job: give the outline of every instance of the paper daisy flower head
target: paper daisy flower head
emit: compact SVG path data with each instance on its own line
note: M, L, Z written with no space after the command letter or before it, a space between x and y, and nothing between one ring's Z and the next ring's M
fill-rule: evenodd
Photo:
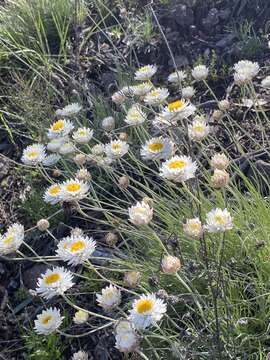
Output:
M130 313L129 319L132 323L136 329L145 329L151 325L155 325L159 321L160 321L163 316L166 312L167 308L163 300L159 299L153 294L148 294L146 295L142 295L139 299L134 301Z
M82 263L90 258L94 251L96 247L96 242L91 238L87 236L81 236L75 235L77 236L72 236L64 238L58 243L56 252L60 259L67 262L70 265L75 266Z
M204 65L198 65L193 68L192 73L193 78L198 81L205 80L208 76L209 72L208 68Z
M237 63L234 66L235 73L234 74L234 79L235 83L240 85L248 82L252 80L258 73L260 69L259 65L257 62L253 62L248 60L242 60Z
M75 314L73 318L73 322L76 324L82 324L88 321L89 317L89 313L83 310L78 310Z
M48 335L54 333L61 325L64 318L65 317L61 317L60 310L56 308L50 308L47 310L43 310L41 314L37 315L37 319L34 321L35 325L35 329L36 333L44 335Z
M217 208L212 210L206 214L206 224L205 228L209 233L224 232L224 231L232 229L233 227L232 217L226 208L223 210L219 208Z
M134 331L130 331L123 333L116 333L115 336L116 344L115 342L115 347L121 352L125 353L129 353L135 351L138 345L138 337L135 331L133 330Z
M195 94L195 89L191 86L186 86L188 87L183 87L182 90L182 96L184 99L188 99L192 98Z
M168 119L169 120L173 120L175 121L183 119L193 115L196 110L196 107L188 102L184 100L179 99L177 100L172 102L168 104L163 111L162 110L161 116Z
M229 158L223 153L217 153L211 158L210 163L211 167L214 169L225 170L229 166L230 162Z
M128 151L129 150L129 146L127 143L127 142L119 140L112 140L109 144L105 145L105 152L108 158L116 159L119 158L123 157Z
M169 94L168 90L165 88L156 88L152 90L145 96L144 101L146 104L155 106L158 105L163 104L167 98L168 98Z
M173 83L179 83L183 81L186 77L187 76L185 72L181 70L178 70L172 73L168 76L168 82Z
M73 179L66 181L62 184L61 185L59 196L61 200L66 202L73 201L77 201L83 199L87 194L89 189L89 185L85 182L81 181L77 179Z
M51 139L60 137L64 137L66 136L73 130L74 126L71 121L62 119L60 119L53 123L50 127L47 134L48 138Z
M56 110L55 114L58 116L65 117L67 117L75 115L81 111L82 107L80 104L76 103L73 103L66 105L64 108Z
M126 99L126 96L120 91L116 91L111 97L112 101L116 104L120 104L119 105L123 103Z
M70 359L73 360L88 360L89 358L88 353L84 351L81 350L73 354L72 358Z
M61 186L58 184L53 184L47 189L43 197L43 198L45 202L53 205L57 204L60 200L60 196Z
M24 229L23 225L16 223L12 224L14 225L9 226L5 234L1 235L0 236L0 254L3 255L7 255L7 254L15 252L20 246L23 242L24 238Z
M170 139L166 138L159 137L155 137L147 141L145 145L144 144L141 150L141 155L143 159L150 160L154 160L165 159L169 158L172 154L173 153L174 145L171 141Z
M266 76L261 82L261 86L266 89L270 89L270 76Z
M65 137L61 137L59 138L55 138L49 141L47 145L47 149L52 152L58 152L59 150L62 146L64 144L67 142L67 138Z
M62 295L75 284L71 281L73 280L73 276L71 272L62 267L56 267L52 269L49 269L43 274L41 276L38 280L36 292L42 297L48 300L57 295Z
M101 123L101 127L106 131L113 131L111 130L115 129L115 121L114 117L110 116L103 118L102 122Z
M195 177L195 173L197 169L197 165L195 161L194 163L191 158L187 156L175 156L170 159L164 162L161 167L160 170L160 176L164 178L164 179L171 180L175 182L183 182L187 180Z
M65 142L59 149L60 150L58 150L61 155L66 155L74 153L76 151L75 147L72 142L68 141L69 142Z
M211 178L211 183L214 188L219 189L224 187L228 185L230 177L229 173L224 170L214 169L214 173Z
M132 86L131 89L133 95L138 96L144 96L150 92L152 90L153 86L150 82L143 82L143 83L136 85Z
M40 163L44 160L46 156L45 147L41 144L35 144L27 146L23 151L23 154L21 159L24 164L29 165L36 165Z
M147 65L138 69L135 73L135 80L144 81L151 79L153 75L157 72L157 66L155 65Z
M153 217L153 208L151 208L148 204L143 201L141 202L137 202L137 204L129 208L129 220L132 224L137 225L146 225L150 223Z
M101 294L96 294L98 305L102 307L105 311L109 311L116 307L120 304L121 300L121 293L119 289L112 285L109 285L101 290Z
M44 160L42 162L44 166L52 166L56 164L60 159L61 158L60 155L56 154L51 154L46 156L45 156Z
M85 127L83 127L78 129L73 133L72 137L74 141L80 144L85 144L89 142L93 136L93 130L90 129Z
M203 227L201 222L199 218L194 218L190 219L187 219L185 224L183 224L183 228L184 234L191 238L198 239L203 235Z
M136 126L134 125L139 125L145 122L146 118L147 118L146 114L142 111L142 109L139 104L134 104L128 111L124 121L128 124L131 125Z
M204 118L205 117L197 116L196 116L192 123L188 127L188 134L189 138L195 141L201 141L207 137L207 136L210 132L210 128Z
M133 325L130 321L125 319L122 319L118 321L115 327L115 333L118 334L125 334L125 333L134 331L134 329Z

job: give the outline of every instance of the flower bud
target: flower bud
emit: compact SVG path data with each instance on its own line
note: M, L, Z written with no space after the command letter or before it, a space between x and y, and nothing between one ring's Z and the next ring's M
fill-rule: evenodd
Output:
M121 132L119 135L119 140L127 142L128 140L128 134L125 132Z
M82 236L83 234L82 228L81 230L79 227L76 227L72 229L71 232L71 236L76 236L74 237L78 236Z
M214 110L211 117L214 121L218 121L222 118L223 114L224 113L220 110Z
M88 170L86 168L82 168L78 170L75 175L76 179L83 181L87 181L91 180L92 177Z
M102 128L107 131L110 131L114 129L115 127L115 119L111 116L107 117L105 117L102 121Z
M126 272L124 275L124 281L125 283L128 287L133 288L137 287L140 281L141 277L141 273L136 271L129 271L131 272Z
M118 182L118 186L122 189L127 189L129 185L129 177L127 176L123 176L119 178Z
M91 150L91 153L94 155L100 155L104 154L104 145L102 144L97 144L93 146Z
M87 360L89 359L88 355L89 354L84 351L81 350L73 354L72 359L70 360Z
M38 229L41 231L46 231L50 226L50 224L48 220L46 219L40 219L37 223L37 225L36 223Z
M86 322L87 322L88 318L89 318L89 314L85 311L84 310L80 310L76 312L73 318L73 322L76 324L82 324Z
M143 201L146 205L147 204L152 208L154 203L153 199L149 197L145 197L142 199L142 203Z
M218 106L221 111L226 111L230 109L230 102L226 99L219 101Z
M118 240L118 238L117 234L113 233L114 232L110 232L105 235L105 241L107 245L111 247L115 246Z
M122 92L118 91L114 93L111 98L114 103L117 104L121 104L125 101L126 97L125 96Z
M191 86L186 86L188 87L183 87L182 90L182 97L185 99L189 99L193 97L195 95L195 91L193 87Z
M173 274L177 272L181 267L181 263L179 259L179 258L169 255L167 255L162 259L161 266L163 272L167 274Z
M61 170L57 169L54 169L52 173L52 176L55 177L60 177L62 174Z
M197 239L201 237L203 233L203 227L201 222L199 218L194 218L192 219L187 219L185 224L183 224L183 230L185 234L189 237Z
M81 166L85 164L86 160L86 155L79 153L81 154L76 154L74 158L73 159L76 164L76 165Z
M229 173L228 173L224 170L215 169L214 172L213 176L211 178L211 182L213 187L217 189L222 188L228 185L230 176L229 177Z
M208 68L204 65L198 65L193 68L192 73L193 78L198 81L205 80L207 77L209 72Z
M210 164L213 169L225 170L229 165L230 162L227 156L223 153L216 153L211 159Z

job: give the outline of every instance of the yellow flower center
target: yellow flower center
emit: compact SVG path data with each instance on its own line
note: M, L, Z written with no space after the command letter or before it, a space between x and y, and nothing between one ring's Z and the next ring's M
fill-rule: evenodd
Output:
M136 306L136 309L139 314L142 314L151 310L153 310L152 309L154 305L154 301L150 299L141 299L143 300L139 300Z
M168 108L170 112L177 110L179 110L184 107L185 103L185 102L181 100L177 100L173 102L168 104Z
M121 145L117 143L113 144L112 143L112 148L113 150L117 150L121 149Z
M169 163L168 167L171 169L181 169L185 167L186 166L186 162L182 160L174 160L176 161L171 161L173 162Z
M53 273L49 275L45 278L45 283L48 285L52 284L60 280L60 275L57 273Z
M71 183L66 186L66 190L70 192L75 192L80 190L81 186L79 183Z
M4 240L3 239L3 244L7 246L11 244L12 243L14 239L14 235L13 234L9 234L11 235L6 236Z
M197 132L201 132L200 133L204 131L205 127L203 124L197 124L193 126L193 130Z
M27 154L29 158L33 158L37 156L38 156L39 152L37 151L31 151Z
M83 241L79 240L75 242L70 246L69 250L72 252L76 252L81 250L85 248L85 243Z
M153 90L150 94L152 95L150 96L157 97L160 95L160 91L158 90Z
M163 150L164 146L162 143L151 143L153 144L149 144L148 148L150 151L157 152Z
M199 230L201 227L202 226L198 223L190 223L189 225L192 230Z
M60 191L60 186L58 185L56 185L51 188L49 190L50 195L57 195Z
M63 120L59 120L55 122L52 126L52 130L54 131L58 131L63 129L64 127L64 122Z
M144 73L149 71L149 70L148 66L145 66L139 69L140 74L141 73Z
M52 320L52 316L50 315L48 315L44 317L41 321L42 324L47 325L50 320Z
M215 216L215 220L218 224L222 225L225 224L225 220L223 216L221 215L217 215Z
M86 134L86 130L82 129L78 131L78 134L81 136L85 136Z

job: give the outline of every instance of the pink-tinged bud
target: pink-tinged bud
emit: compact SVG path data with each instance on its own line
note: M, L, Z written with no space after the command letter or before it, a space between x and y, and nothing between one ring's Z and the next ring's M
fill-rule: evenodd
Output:
M105 241L107 245L111 247L115 246L118 240L118 238L117 234L113 233L114 232L110 232L105 235Z
M219 101L218 106L221 111L226 111L230 109L230 102L226 99Z
M84 168L82 168L78 170L75 175L76 179L83 181L87 181L91 180L92 177L88 170Z
M123 176L119 178L118 182L118 186L122 189L127 189L128 187L130 182L129 181L129 177L127 176Z
M121 104L125 101L126 97L125 96L122 92L118 91L114 93L111 98L113 102L117 104Z
M217 189L222 188L228 185L230 176L229 177L229 173L228 173L224 170L215 169L214 172L213 176L211 178L211 182L213 187Z
M223 114L224 113L220 110L214 110L211 117L213 119L211 120L218 121L222 118Z
M218 154L215 154L211 159L210 164L213 169L225 170L228 167L230 163L230 161L226 155L222 153Z
M76 164L76 165L80 166L84 165L87 159L86 155L80 153L80 154L75 155L75 157L73 159Z
M167 255L162 259L161 266L163 272L167 274L173 274L177 272L181 267L181 263L179 258L169 255Z
M115 129L115 119L111 116L107 116L109 117L105 117L102 121L102 128L107 131L111 131L111 130Z
M187 219L185 224L183 224L183 230L185 234L189 237L197 239L201 237L203 234L203 227L201 222L199 218L194 218L192 219Z
M129 271L131 272L126 272L124 275L124 281L127 286L131 288L133 288L137 287L140 281L141 277L141 276L140 272L134 271Z
M127 133L125 132L121 132L119 135L119 140L124 141L126 141L127 142L129 137Z
M41 231L46 231L50 226L50 224L48 220L46 219L40 219L37 223L37 225L36 223L38 229Z

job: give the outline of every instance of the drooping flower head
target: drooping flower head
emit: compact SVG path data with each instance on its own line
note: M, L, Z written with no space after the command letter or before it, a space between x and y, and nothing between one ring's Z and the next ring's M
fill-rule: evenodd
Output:
M50 127L47 134L48 138L51 139L62 137L64 137L66 136L73 130L74 126L71 121L63 119L60 119L53 123Z
M121 300L121 294L120 290L116 287L112 285L110 285L102 289L101 294L96 294L98 305L100 306L106 311L108 311L116 307L120 304Z
M76 103L73 103L66 105L64 108L56 110L55 114L58 116L63 117L67 117L75 115L81 111L82 107L80 104Z
M23 150L23 154L21 159L24 164L29 165L36 165L43 162L46 156L45 147L41 144L35 144L25 147L27 148Z
M168 98L169 94L168 90L165 88L156 88L152 90L145 96L144 101L146 104L154 106L159 105L164 103L167 98Z
M0 254L2 255L6 255L13 252L17 251L20 246L23 242L24 238L24 226L18 223L15 223L8 227L8 228L5 234L1 235L0 236Z
M181 70L178 70L172 73L168 76L168 81L171 83L179 83L183 81L186 77L187 76L185 72Z
M147 65L138 69L135 73L135 80L145 81L151 79L153 75L157 72L157 66L155 65Z
M144 82L137 85L135 85L131 87L131 92L132 90L133 95L138 96L144 96L150 92L153 87L153 85L149 82Z
M139 104L134 104L128 111L126 117L124 121L128 124L131 125L136 126L134 125L139 125L145 122L147 116Z
M137 202L137 204L129 208L129 219L132 224L137 225L145 225L149 223L152 220L153 216L153 209L146 202L142 201L143 202Z
M60 195L61 187L59 184L53 184L47 189L43 197L44 201L53 205L57 204L61 199L59 195Z

